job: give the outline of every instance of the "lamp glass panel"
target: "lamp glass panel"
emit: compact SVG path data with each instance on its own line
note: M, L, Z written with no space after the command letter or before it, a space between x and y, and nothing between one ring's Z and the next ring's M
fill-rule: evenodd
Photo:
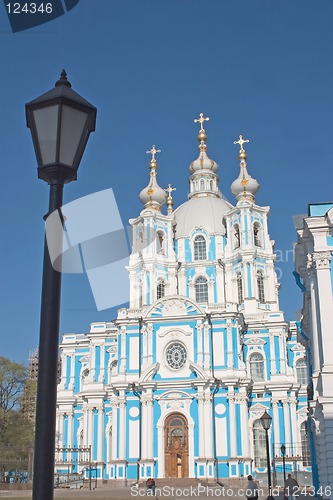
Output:
M39 147L43 165L47 165L56 161L56 148L57 134L58 112L58 105L55 105L35 110L33 112L37 133Z
M88 114L65 105L62 107L62 117L60 141L60 152L59 159L60 163L70 166L72 166L84 130Z

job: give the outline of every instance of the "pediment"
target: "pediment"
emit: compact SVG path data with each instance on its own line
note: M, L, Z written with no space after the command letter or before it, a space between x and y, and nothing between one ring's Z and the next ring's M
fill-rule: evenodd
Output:
M266 341L259 337L253 337L255 338L246 339L248 340L244 341L244 344L248 346L257 345L262 345L266 344Z
M252 413L257 413L261 415L266 411L267 411L268 407L260 403L256 403L251 407L249 411Z
M186 297L174 296L172 297L165 297L154 303L147 311L144 317L174 317L194 315L205 315L204 311L193 301Z
M299 343L297 343L293 348L292 346L291 351L296 352L305 352L305 347L303 346Z
M172 400L187 399L192 399L192 396L184 392L180 391L169 391L165 393L164 393L156 398L158 400L166 400L170 399Z

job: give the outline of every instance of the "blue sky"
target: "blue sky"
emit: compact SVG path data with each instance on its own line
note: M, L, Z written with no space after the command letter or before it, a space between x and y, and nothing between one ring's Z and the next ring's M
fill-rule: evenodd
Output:
M160 186L166 187L169 182L178 189L174 194L175 207L187 199L188 187L188 166L197 155L197 126L192 121L202 112L211 119L206 127L208 137L208 154L219 164L220 188L231 203L230 184L238 175L237 147L232 143L241 134L252 141L247 146L249 172L261 184L256 203L272 207L269 221L270 235L284 258L289 249L288 262L278 264L282 271L280 301L288 319L293 319L301 304L301 295L292 278L293 263L290 251L296 236L292 221L293 214L306 213L308 203L332 201L332 173L333 57L332 0L233 0L170 0L80 0L79 4L65 15L39 27L12 34L4 6L0 4L1 82L1 173L2 230L1 247L1 355L19 362L26 362L29 350L38 345L41 278L44 228L42 217L47 211L49 188L43 181L37 179L36 164L30 133L25 124L25 104L53 87L62 69L66 70L74 89L98 108L96 130L91 136L79 170L78 180L65 187L65 203L109 187L113 188L124 224L142 210L137 193L147 184L149 159L145 152L153 143L163 152L158 156ZM97 311L86 275L63 275L61 333L88 331L90 322L113 320L114 310Z

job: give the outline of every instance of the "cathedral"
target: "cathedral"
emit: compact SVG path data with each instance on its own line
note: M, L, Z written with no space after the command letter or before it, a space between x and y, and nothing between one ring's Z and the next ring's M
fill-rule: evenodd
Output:
M248 141L241 136L234 143L239 150L239 175L230 187L235 202L229 203L219 190L218 164L208 156L205 123L208 119L201 114L196 121L198 128L199 155L190 165L188 200L174 210L171 185L165 190L158 185L156 156L159 151L151 147L148 185L138 194L143 210L130 221L133 233L132 249L128 265L130 296L129 307L120 309L115 320L103 323L92 323L89 334L65 334L60 345L62 366L61 380L58 389L56 446L56 472L67 472L70 464L72 472L87 472L93 465L96 478L112 481L136 480L148 478L197 478L211 481L226 478L235 478L267 471L265 433L260 419L266 410L272 418L269 433L271 459L277 469L282 463L281 445L285 445L285 457L288 470L306 471L310 469L307 423L307 391L308 379L305 347L299 343L299 324L287 322L279 306L279 285L275 271L274 243L270 238L268 228L269 207L256 205L255 197L260 185L248 172L247 155L244 146Z

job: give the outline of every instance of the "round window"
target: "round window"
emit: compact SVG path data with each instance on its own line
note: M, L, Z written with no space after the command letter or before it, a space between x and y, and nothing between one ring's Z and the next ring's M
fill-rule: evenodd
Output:
M168 347L166 351L166 360L168 365L173 369L178 369L182 368L185 364L187 356L187 352L185 347L183 344L179 343L174 343Z

